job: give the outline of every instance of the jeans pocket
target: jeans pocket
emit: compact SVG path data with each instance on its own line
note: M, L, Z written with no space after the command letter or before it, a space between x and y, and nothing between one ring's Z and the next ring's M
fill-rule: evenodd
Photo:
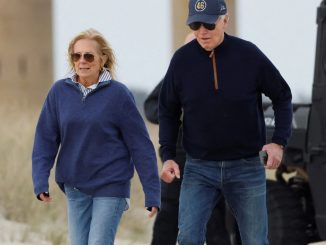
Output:
M80 191L78 188L70 186L65 184L64 187L65 193L68 200L80 199L83 198L88 198L88 195Z
M253 156L255 157L251 157L243 158L242 157L241 162L246 165L259 166L261 165L262 167L263 165L260 160L259 156Z
M198 162L203 161L203 160L191 157L191 156L187 154L186 156L186 160L189 161L194 162Z

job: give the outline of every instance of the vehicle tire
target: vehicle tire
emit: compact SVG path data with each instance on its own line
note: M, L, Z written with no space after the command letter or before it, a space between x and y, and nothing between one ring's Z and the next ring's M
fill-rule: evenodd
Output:
M267 200L269 231L269 239L270 245L306 245L308 240L306 232L307 222L306 222L302 206L299 199L291 189L290 187L285 184L280 183L275 181L267 180Z

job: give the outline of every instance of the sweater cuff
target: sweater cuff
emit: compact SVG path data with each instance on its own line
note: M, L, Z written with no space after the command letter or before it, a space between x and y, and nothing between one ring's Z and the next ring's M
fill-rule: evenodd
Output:
M286 147L287 143L286 140L279 139L275 138L273 138L272 141L272 143L274 143L279 145L283 147L283 148Z
M175 154L170 153L166 152L163 154L162 153L162 157L163 163L168 160L172 160L175 159Z
M155 201L145 201L145 208L146 206L147 210L151 211L149 210L153 207L158 207L156 208L160 209L161 204L159 200Z

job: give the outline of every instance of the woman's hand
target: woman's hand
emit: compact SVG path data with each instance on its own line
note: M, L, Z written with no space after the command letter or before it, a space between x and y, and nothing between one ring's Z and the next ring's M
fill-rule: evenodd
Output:
M150 210L150 214L149 212L148 217L150 218L154 217L157 213L158 212L158 208L156 207L152 207L148 210Z
M39 197L40 200L46 203L48 203L52 202L52 198L51 198L49 193L45 192L44 192L40 194Z

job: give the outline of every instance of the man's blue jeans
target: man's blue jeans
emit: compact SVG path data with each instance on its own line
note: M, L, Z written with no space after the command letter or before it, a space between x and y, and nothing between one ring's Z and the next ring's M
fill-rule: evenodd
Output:
M125 198L105 197L93 197L79 191L78 189L65 185L65 191L67 199L68 215L68 221L70 241L70 245L113 245L117 228L124 210L125 210L127 204Z
M263 164L261 164L258 156L244 159L225 161L212 161L193 159L188 156L186 161L180 197L179 216L179 234L178 239L179 245L203 245L205 240L206 225L213 209L223 193L237 221L242 242L242 245L268 245L267 230L266 186L265 171Z

